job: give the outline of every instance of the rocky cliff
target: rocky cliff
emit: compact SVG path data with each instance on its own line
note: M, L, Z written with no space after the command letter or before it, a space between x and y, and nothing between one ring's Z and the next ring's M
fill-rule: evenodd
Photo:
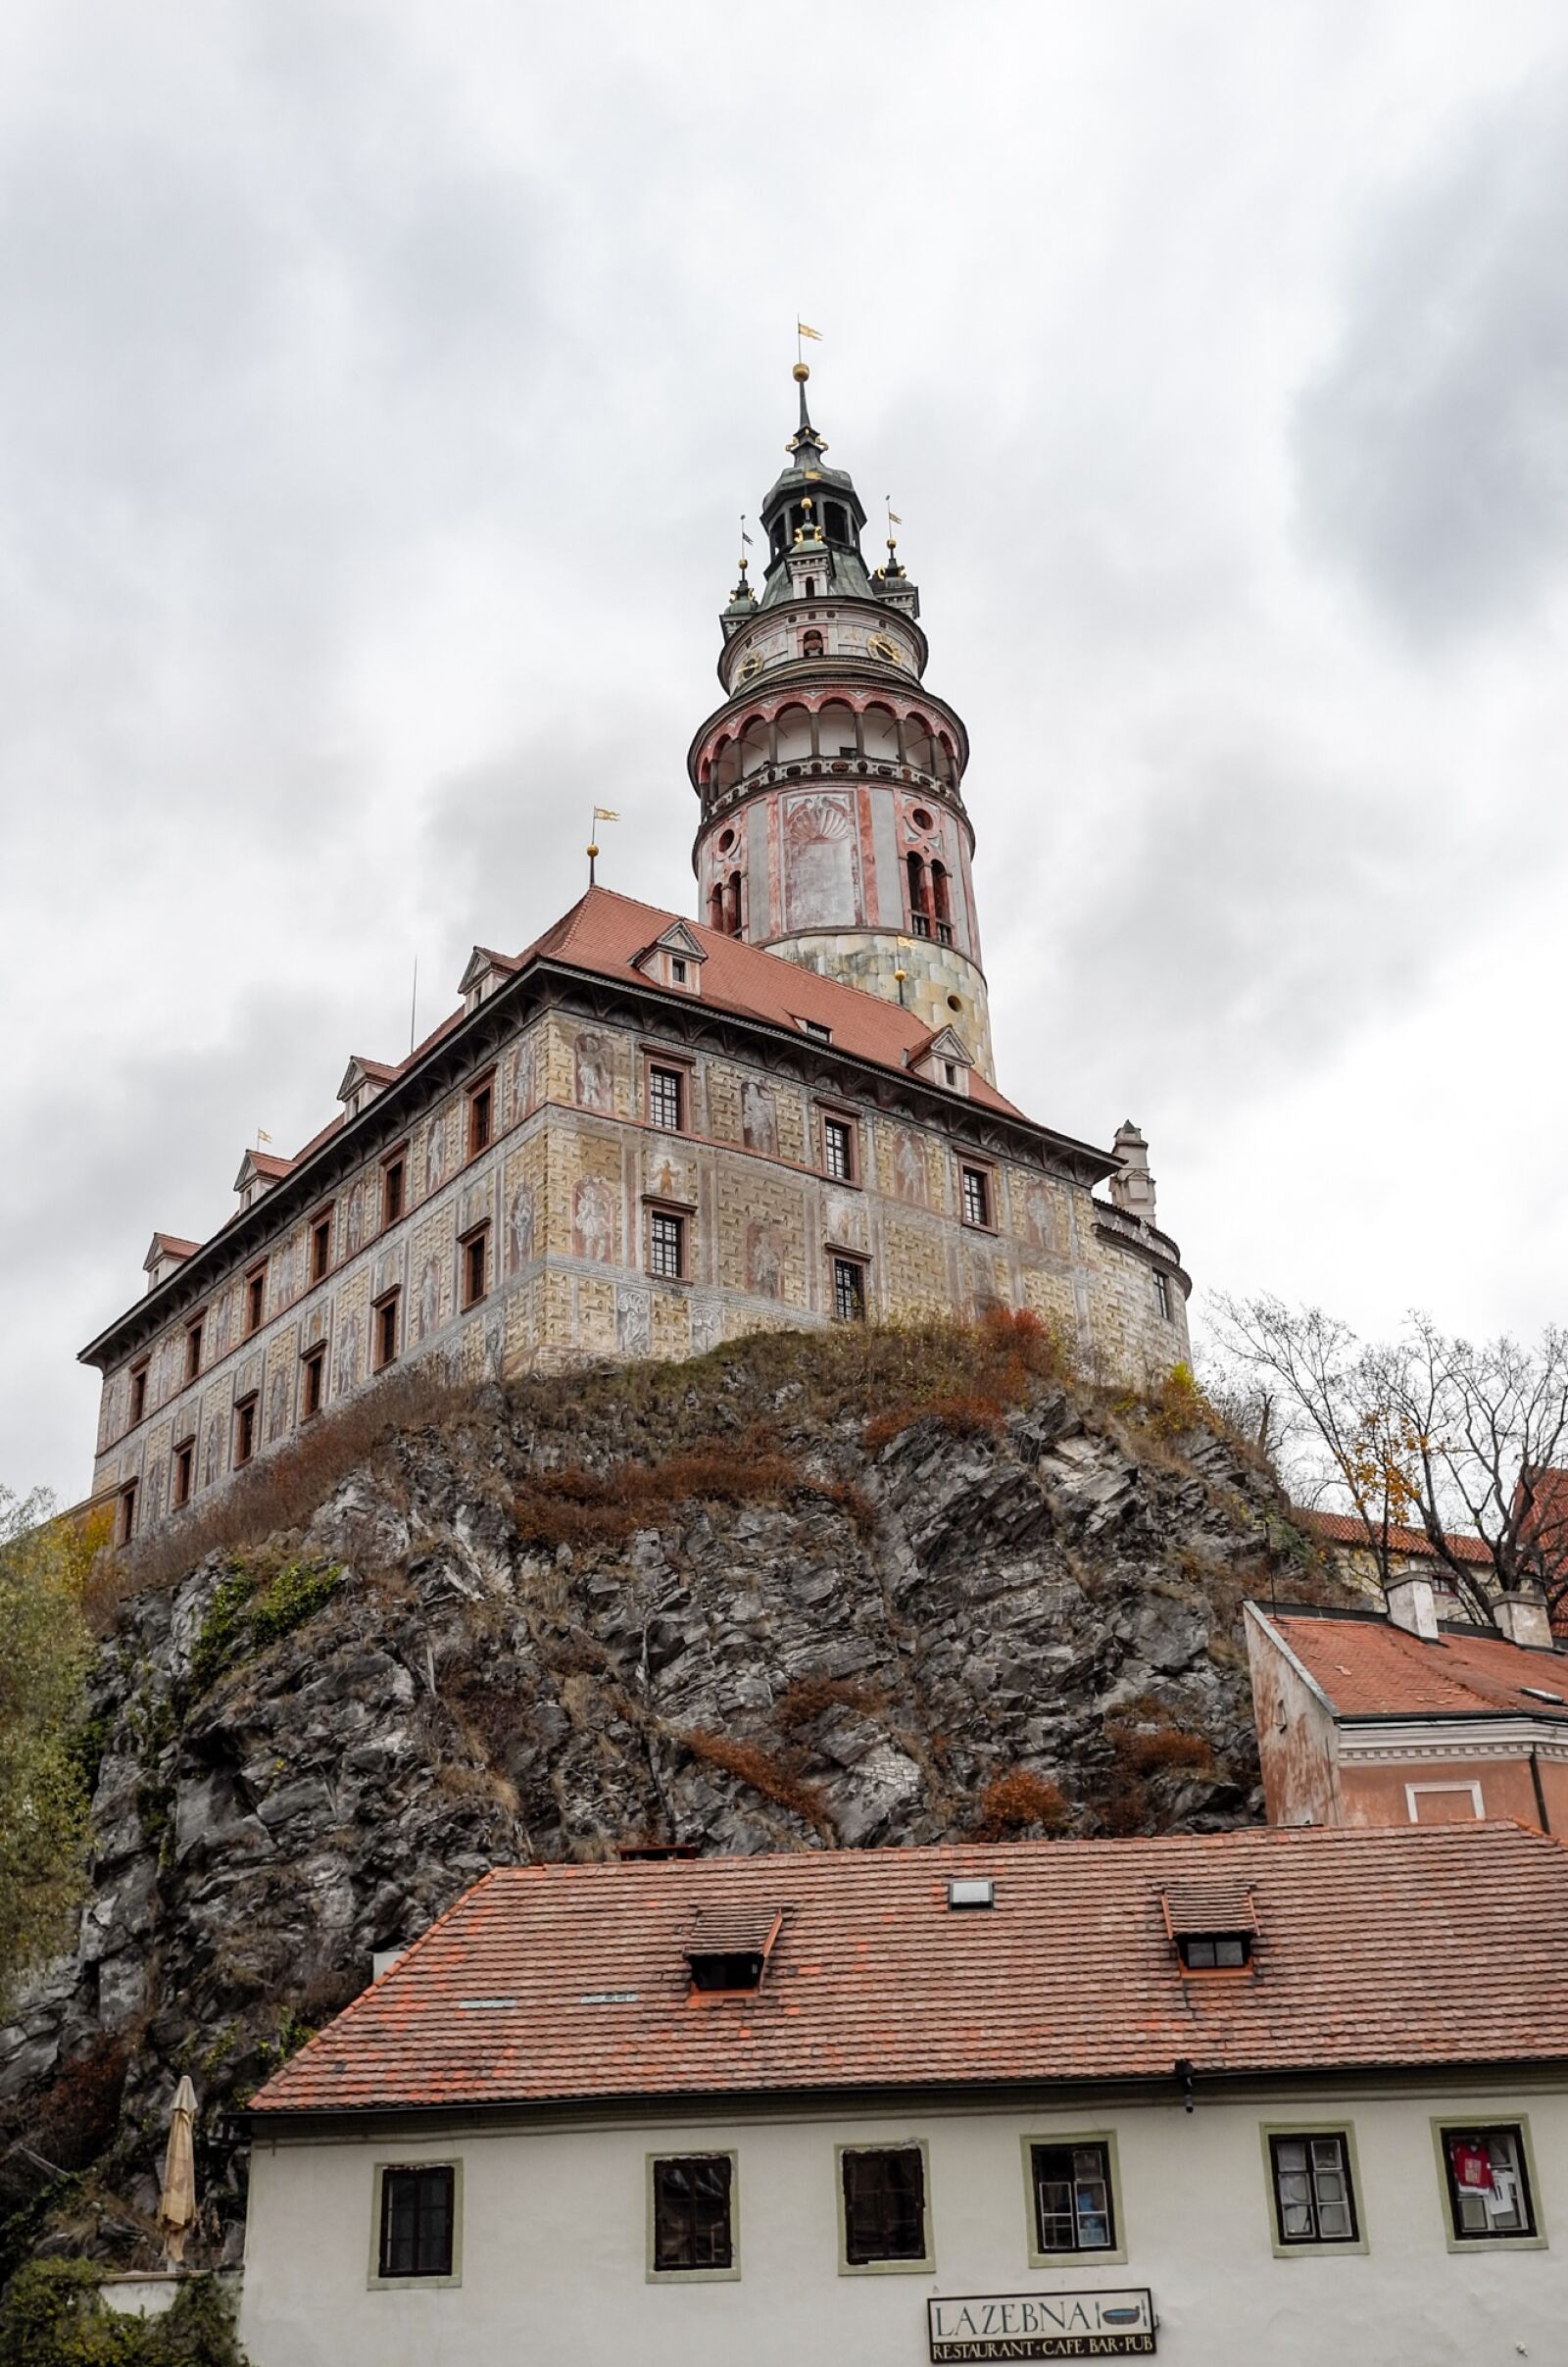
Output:
M144 2253L164 2117L175 2079L188 2069L202 2097L206 2256L236 2255L245 2156L226 2118L271 2065L370 1978L372 1953L407 1942L490 1864L666 1843L716 1850L889 1846L950 1837L1216 1827L1261 1814L1239 1614L1244 1596L1328 1587L1268 1477L1177 1382L1152 1406L1078 1385L1037 1334L1004 1325L987 1335L768 1337L686 1365L449 1394L382 1439L288 1535L236 1541L121 1603L93 1678L93 1859L77 1950L33 1984L0 2048L0 2103L10 2116L0 2207L15 2212L11 2245Z

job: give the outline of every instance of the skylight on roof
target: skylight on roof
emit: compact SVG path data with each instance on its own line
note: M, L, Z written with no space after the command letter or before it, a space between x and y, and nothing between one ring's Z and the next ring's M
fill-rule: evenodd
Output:
M953 1878L946 1887L949 1910L971 1910L992 1908L995 1902L995 1884L991 1878Z

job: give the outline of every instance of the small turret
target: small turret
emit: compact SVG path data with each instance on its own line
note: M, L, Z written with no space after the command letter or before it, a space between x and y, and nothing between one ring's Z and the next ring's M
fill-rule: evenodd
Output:
M1108 1189L1113 1205L1127 1214L1141 1218L1152 1225L1155 1221L1155 1184L1149 1167L1147 1141L1136 1124L1128 1119L1117 1129L1112 1148L1121 1164L1118 1173L1110 1179Z

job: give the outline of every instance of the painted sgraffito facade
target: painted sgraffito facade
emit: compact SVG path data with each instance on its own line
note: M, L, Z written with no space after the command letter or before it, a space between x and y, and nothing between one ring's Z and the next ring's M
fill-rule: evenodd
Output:
M461 1375L566 1368L585 1359L687 1356L756 1328L1027 1308L1057 1327L1094 1368L1139 1381L1186 1356L1186 1282L1175 1244L1157 1230L1144 1139L1127 1125L1107 1153L1031 1121L996 1089L971 870L973 832L961 794L969 741L958 715L925 689L917 594L895 559L868 575L858 550L863 513L846 474L824 468L802 387L802 427L762 515L772 556L761 601L742 581L722 616L725 706L699 730L690 765L703 815L695 857L704 920L699 925L597 888L519 958L476 950L463 980L465 1008L400 1065L354 1060L339 1091L344 1113L294 1159L246 1154L237 1214L206 1245L156 1235L146 1296L82 1353L104 1374L94 1489L122 1491L122 1535L202 1498L411 1357L442 1356Z

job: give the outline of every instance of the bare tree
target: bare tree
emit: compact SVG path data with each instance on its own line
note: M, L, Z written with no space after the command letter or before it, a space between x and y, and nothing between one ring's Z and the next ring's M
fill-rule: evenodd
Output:
M1346 1500L1385 1589L1402 1550L1397 1531L1419 1528L1471 1616L1492 1625L1496 1597L1538 1585L1550 1604L1568 1597L1568 1334L1549 1327L1536 1347L1504 1337L1481 1344L1447 1336L1426 1315L1413 1313L1394 1341L1368 1344L1319 1308L1293 1309L1274 1297L1218 1300L1220 1353L1245 1391L1274 1393L1281 1456L1298 1501L1320 1501L1328 1493Z

